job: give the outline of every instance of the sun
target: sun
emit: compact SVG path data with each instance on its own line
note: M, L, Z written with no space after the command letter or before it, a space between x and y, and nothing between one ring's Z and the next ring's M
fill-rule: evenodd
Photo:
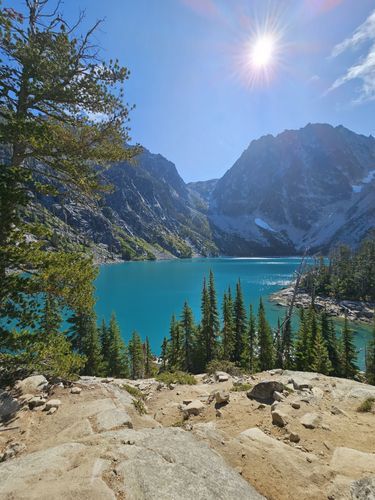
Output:
M252 65L256 68L265 68L271 64L272 64L275 55L276 49L276 43L274 37L270 34L266 34L260 36L256 38L252 44L251 49L250 57Z

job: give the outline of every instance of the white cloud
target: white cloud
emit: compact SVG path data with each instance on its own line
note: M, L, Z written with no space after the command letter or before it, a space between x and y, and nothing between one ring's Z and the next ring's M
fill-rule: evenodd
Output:
M357 48L366 42L370 42L370 46L367 54L354 64L348 68L345 74L337 79L328 90L327 92L334 90L346 83L353 80L359 80L361 83L358 96L354 102L362 102L371 100L375 100L375 9L363 24L362 24L354 31L353 35L335 46L330 57L336 57L348 50Z

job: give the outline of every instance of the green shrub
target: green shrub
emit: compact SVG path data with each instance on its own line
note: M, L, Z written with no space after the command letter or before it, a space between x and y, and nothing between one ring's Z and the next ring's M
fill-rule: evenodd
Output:
M225 360L212 360L206 367L206 372L209 374L213 374L217 371L223 371L233 376L240 376L243 374L243 370L239 367L234 364L233 362Z
M133 405L140 415L146 414L147 412L145 405L142 399L134 399L133 401Z
M172 384L189 385L195 385L197 382L194 376L188 373L180 371L174 372L162 372L156 376L156 380L157 380L168 385Z
M125 383L122 387L132 396L137 399L144 399L144 396L142 392L137 388L133 386L126 384Z
M375 398L373 397L369 397L361 403L357 409L358 412L371 412L375 401Z
M252 387L252 385L248 383L239 383L237 382L236 384L235 382L230 390L232 392L241 392L250 390Z

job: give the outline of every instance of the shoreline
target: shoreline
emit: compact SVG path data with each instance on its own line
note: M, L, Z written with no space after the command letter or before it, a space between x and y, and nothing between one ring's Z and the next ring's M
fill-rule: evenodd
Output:
M373 324L375 304L373 303L363 301L341 300L335 299L330 297L316 296L315 301L315 305L318 311L325 309L328 314L344 319L346 314L349 321L362 323L368 325ZM283 288L280 290L269 295L269 300L277 305L284 307L289 306L293 293L293 286L289 286ZM302 288L297 294L295 300L295 307L308 309L311 303L311 296Z

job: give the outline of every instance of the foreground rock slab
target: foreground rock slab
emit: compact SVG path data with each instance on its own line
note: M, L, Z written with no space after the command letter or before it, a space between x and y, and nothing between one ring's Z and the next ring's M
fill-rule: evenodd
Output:
M89 438L91 443L66 443L59 446L20 457L0 465L0 498L13 498L19 500L61 500L69 498L103 500L119 498L142 500L152 500L159 498L164 500L217 499L260 500L264 498L232 469L214 452L205 444L198 441L190 434L180 429L165 428L136 431L129 429L104 433L96 438ZM117 458L113 463L111 457Z

